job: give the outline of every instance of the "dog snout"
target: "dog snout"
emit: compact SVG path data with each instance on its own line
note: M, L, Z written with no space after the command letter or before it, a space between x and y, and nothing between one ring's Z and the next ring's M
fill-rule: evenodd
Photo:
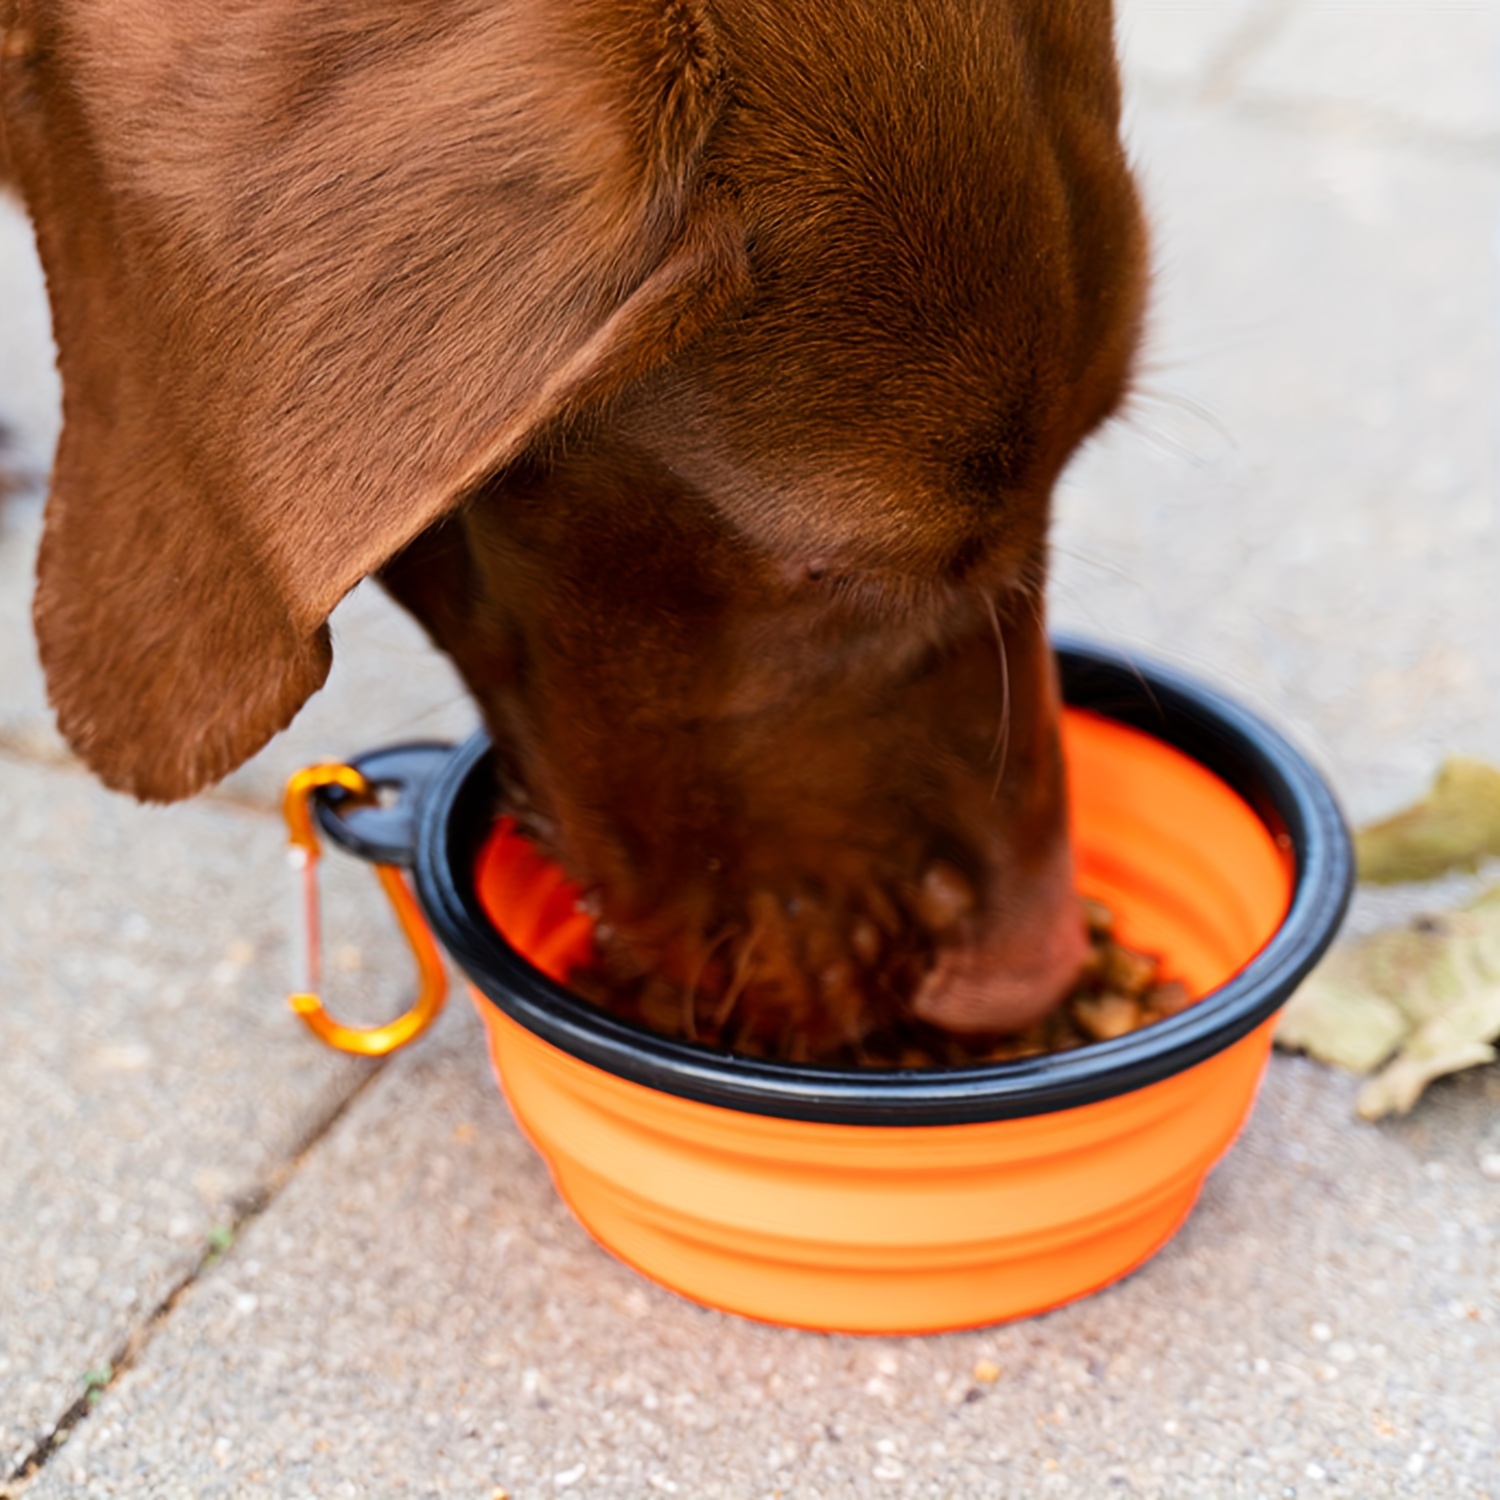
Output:
M1025 1028L1062 1002L1074 986L1087 957L1087 939L1082 907L1073 885L1071 859L1063 845L1039 875L1031 877L986 915L976 910L972 888L965 882L959 892L949 872L934 865L923 878L923 902L918 911L935 937L935 960L916 991L911 1008L920 1019L955 1033L1011 1032Z

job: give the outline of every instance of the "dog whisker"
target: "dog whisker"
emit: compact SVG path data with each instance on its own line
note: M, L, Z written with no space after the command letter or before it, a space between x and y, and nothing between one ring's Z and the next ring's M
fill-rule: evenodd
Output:
M1121 416L1125 425L1138 433L1155 447L1169 455L1202 464L1221 454L1240 452L1240 444L1227 423L1209 408L1179 392L1163 388L1142 387L1134 391ZM1173 432L1158 415L1152 416L1151 407L1164 412L1183 414L1214 437L1218 453L1208 453L1191 441L1191 433L1185 436Z
M1037 591L1022 596L1031 616L1031 620L1039 634L1046 634L1045 599L1043 592Z
M1008 753L1011 714L1009 668L1003 634L994 600L988 593L984 598L997 650L1001 674L1001 712L990 757L998 761L991 793L991 802L997 797L1004 774Z
M472 701L468 694L461 691L432 702L418 710L404 716L401 729L415 729L439 717L462 707L468 707L472 713Z
M716 1033L721 1033L729 1020L748 983L752 958L762 939L763 931L762 925L758 923L750 932L744 945L736 956L735 970L730 983L712 1019L712 1024Z
M705 971L714 954L719 947L739 934L740 929L733 925L724 929L703 951L688 983L683 990L683 1007L682 1011L684 1031L689 1041L697 1041L696 1010L697 993Z
M1127 668L1142 689L1158 716L1162 715L1161 705L1149 681L1130 654L1127 647L1122 646L1117 648Z
M1087 567L1106 573L1124 582L1139 586L1144 586L1139 578L1127 569L1100 556L1081 549L1053 542L1050 550L1057 555L1064 556Z
M1236 441L1225 421L1211 408L1177 390L1146 385L1137 387L1132 393L1130 405L1148 403L1177 408L1199 419L1230 443Z
M1047 585L1047 563L1045 553L1025 559L1019 574L1016 591L1017 596L1025 600L1033 612L1033 617L1040 626L1043 620L1043 610Z

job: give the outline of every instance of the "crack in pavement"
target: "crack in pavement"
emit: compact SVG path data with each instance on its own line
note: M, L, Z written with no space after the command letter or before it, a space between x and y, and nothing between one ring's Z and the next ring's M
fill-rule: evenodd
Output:
M1230 97L1211 107L1200 102L1194 85L1159 76L1137 79L1133 92L1154 107L1216 112L1221 119L1237 120L1256 129L1312 135L1336 135L1377 150L1415 152L1430 160L1487 165L1500 163L1500 130L1483 130L1467 133L1421 122L1406 113L1362 102L1309 95L1255 95Z
M293 1177L359 1098L382 1073L388 1058L370 1059L365 1075L312 1126L289 1154L248 1191L231 1200L229 1221L211 1228L195 1261L145 1317L130 1329L110 1357L93 1368L85 1378L85 1390L61 1414L56 1421L0 1482L0 1500L16 1500L60 1451L108 1393L139 1360L185 1296L230 1255L241 1234L272 1207Z
M1265 0L1232 33L1210 59L1203 71L1202 80L1196 91L1199 102L1210 105L1225 101L1234 93L1249 66L1279 31L1295 8L1298 0Z
M80 772L85 770L63 743L39 727L23 724L0 724L0 757L29 766L72 772Z
M95 774L55 733L40 723L22 722L9 724L0 722L0 758L30 767L62 772L97 782ZM193 803L253 815L258 818L280 818L281 810L277 801L248 791L216 786L202 790L191 799Z
M1421 123L1397 111L1362 102L1333 100L1314 95L1285 97L1242 97L1227 102L1230 112L1257 126L1311 133L1337 131L1379 149L1406 149L1452 160L1493 164L1500 160L1500 131L1484 131L1467 134Z
M1368 100L1340 99L1313 94L1288 94L1284 96L1245 96L1240 91L1249 69L1299 8L1301 0L1265 0L1213 53L1194 78L1176 79L1144 69L1127 79L1127 92L1154 102L1228 111L1254 125L1312 133L1333 131L1360 136L1374 148L1404 148L1462 160L1492 162L1500 158L1500 131L1493 129L1463 130L1425 122Z

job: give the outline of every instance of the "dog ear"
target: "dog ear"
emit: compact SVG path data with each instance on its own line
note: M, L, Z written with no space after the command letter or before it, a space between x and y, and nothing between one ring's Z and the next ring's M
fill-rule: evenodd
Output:
M670 354L735 294L744 254L731 219L694 180L694 165L716 110L719 74L712 29L697 0L282 0L231 8L180 0L2 0L4 123L46 267L64 387L64 421L41 549L35 619L49 690L63 734L105 782L150 800L183 797L228 772L284 726L329 670L328 614L349 589L554 425Z

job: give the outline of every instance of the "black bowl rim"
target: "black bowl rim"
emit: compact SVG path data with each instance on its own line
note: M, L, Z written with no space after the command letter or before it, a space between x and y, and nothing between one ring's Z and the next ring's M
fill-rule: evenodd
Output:
M954 1070L857 1070L800 1066L739 1057L651 1034L604 1014L534 969L492 926L479 903L474 880L475 856L488 819L463 816L479 798L494 795L487 736L479 733L452 752L421 792L414 872L419 899L437 936L490 1002L523 1027L575 1058L653 1090L729 1109L793 1120L867 1126L939 1126L1025 1117L1075 1108L1149 1086L1192 1067L1241 1040L1276 1012L1329 946L1347 908L1353 881L1352 851L1345 821L1323 778L1280 732L1223 693L1177 670L1064 636L1054 636L1066 702L1141 729L1181 750L1233 786L1291 851L1296 878L1288 915L1272 939L1238 975L1182 1013L1119 1039L1063 1053Z

